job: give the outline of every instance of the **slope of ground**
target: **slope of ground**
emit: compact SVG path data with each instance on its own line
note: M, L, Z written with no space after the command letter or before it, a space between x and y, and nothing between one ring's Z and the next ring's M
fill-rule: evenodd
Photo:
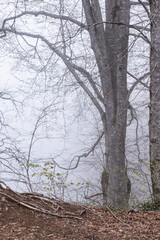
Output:
M10 189L4 188L0 184L0 240L67 240L65 239L72 240L105 240L138 239L160 240L160 211L151 212L113 213L107 209L86 207L87 206L81 206L71 203L66 203L54 199L50 199L42 195L32 194L24 193L26 194L19 194L14 192Z

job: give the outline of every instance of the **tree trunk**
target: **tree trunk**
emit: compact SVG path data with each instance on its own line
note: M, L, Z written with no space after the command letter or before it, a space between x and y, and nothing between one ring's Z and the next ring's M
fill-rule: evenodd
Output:
M112 135L108 140L106 144L107 144L108 152L106 156L106 160L107 164L106 166L106 170L103 171L102 176L102 181L101 179L103 193L104 197L103 199L104 201L104 205L109 205L113 206L117 208L122 208L124 209L128 207L128 203L130 194L131 187L129 179L127 176L127 172L125 164L125 142L124 133L120 131L119 132L118 125L116 129L116 127L111 130L109 134L113 134Z
M160 1L158 0L150 0L151 25L151 45L150 68L151 75L150 92L150 119L149 123L150 143L150 161L151 175L152 183L153 195L155 200L160 200Z
M109 203L118 208L127 208L128 206L130 183L127 176L125 161L125 148L126 130L127 108L128 104L127 99L127 62L129 27L129 17L130 15L129 0L106 0L106 15L105 28L103 22L99 2L98 0L93 0L89 1L83 0L83 5L86 17L86 20L89 27L89 31L91 42L91 46L94 52L100 75L104 101L105 115L102 119L104 128L106 151L106 166L104 171L102 174L102 181L101 179L104 201L104 205Z

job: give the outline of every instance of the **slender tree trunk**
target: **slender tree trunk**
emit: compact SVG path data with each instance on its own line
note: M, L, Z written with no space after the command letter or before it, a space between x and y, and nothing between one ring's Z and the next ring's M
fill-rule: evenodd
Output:
M101 180L104 199L104 205L109 203L118 208L128 208L128 203L130 191L130 187L125 164L125 148L126 130L127 108L128 105L127 100L127 54L128 50L129 20L130 13L129 0L106 0L106 21L103 23L99 2L98 0L83 0L83 5L85 12L87 24L88 24L91 41L91 46L95 55L100 75L104 101L105 115L102 119L105 133L106 157L106 166L104 171L102 174L102 180Z
M160 1L158 0L150 0L150 4L151 24L151 45L150 68L151 75L150 92L150 119L149 123L150 141L150 161L151 175L152 183L153 195L155 200L160 200Z

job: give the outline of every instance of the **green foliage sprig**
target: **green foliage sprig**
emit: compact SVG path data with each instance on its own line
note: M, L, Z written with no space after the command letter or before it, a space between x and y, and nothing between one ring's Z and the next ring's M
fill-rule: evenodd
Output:
M153 211L160 210L160 200L153 200L151 201L146 202L142 204L141 203L140 209L143 211Z

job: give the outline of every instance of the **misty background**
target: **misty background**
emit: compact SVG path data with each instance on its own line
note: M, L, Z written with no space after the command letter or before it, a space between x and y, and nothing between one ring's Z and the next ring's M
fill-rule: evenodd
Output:
M59 58L48 50L42 45L38 46L37 41L27 37L23 38L10 35L5 38L0 39L0 74L1 78L0 91L0 109L1 131L0 158L0 180L5 182L16 191L31 191L40 192L66 200L94 204L101 204L101 174L104 162L104 148L103 139L88 156L84 157L94 145L102 130L99 117L91 102L81 88L74 82L73 78ZM126 159L128 167L129 176L132 183L131 204L151 198L151 185L149 169L149 151L148 130L149 76L143 80L143 84L137 84L130 97L130 102L133 107L136 118L133 118L128 110L128 123L126 143ZM136 30L132 29L130 37L130 45L128 61L128 72L139 78L149 71L149 45L140 37ZM69 39L67 44L72 46L78 62L83 62L84 50L86 55L85 63L92 71L94 78L98 80L98 75L94 60L93 54L90 49L89 36L85 31L73 38ZM18 24L25 29L36 30L37 34L42 32L51 38L53 42L59 40L59 36L53 34L63 30L55 20L54 29L52 23L41 18L24 17ZM19 0L20 9L40 9L52 11L58 14L60 10L59 1L35 1L30 5ZM148 19L144 10L141 6L134 6L131 10L131 24L141 23L146 27L148 23ZM63 8L65 14L81 19L82 11L80 1L69 1L67 9ZM1 7L0 14L2 19L14 15L16 1L6 1L0 0ZM128 90L136 80L128 73ZM61 168L73 168L78 165L74 170L66 170ZM73 37L77 31L72 26ZM95 193L95 197L89 198ZM102 6L105 1L101 1ZM37 44L37 48L32 47Z

